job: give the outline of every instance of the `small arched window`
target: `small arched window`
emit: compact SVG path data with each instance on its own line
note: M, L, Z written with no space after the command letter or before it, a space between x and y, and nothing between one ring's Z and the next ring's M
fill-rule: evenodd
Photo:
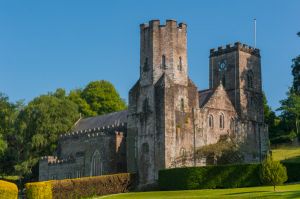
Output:
M219 126L222 130L224 127L224 115L222 112L219 117Z
M249 70L247 74L247 87L250 89L254 88L253 87L253 74L252 70Z
M183 58L179 57L179 61L178 70L181 71L182 71L182 59Z
M186 152L185 148L181 148L180 151L180 155L181 157L185 157L186 156Z
M162 55L162 68L167 69L166 63L166 59L165 55Z
M185 99L181 98L180 107L180 109L183 113L184 111L184 100Z
M212 115L209 115L208 120L209 127L212 128L214 127L214 120Z

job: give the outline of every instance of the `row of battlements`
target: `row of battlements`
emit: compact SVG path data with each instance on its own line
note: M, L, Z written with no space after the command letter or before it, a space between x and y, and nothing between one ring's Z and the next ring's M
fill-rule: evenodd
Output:
M123 134L121 130L124 130L126 127L126 123L121 123L119 124L111 125L100 127L89 129L70 132L63 134L60 135L60 138L64 139L66 138L79 137L83 136L92 137L102 136L108 133L110 133L114 131L116 135L122 135L123 137Z
M54 165L68 163L73 163L75 162L75 158L70 156L70 157L62 159L58 159L58 157L56 156L44 156L40 158L41 161L45 161L48 165Z
M184 23L179 23L178 25L176 20L166 20L166 24L165 25L161 25L160 22L160 20L152 20L150 21L148 22L150 23L146 23L140 24L140 29L143 30L150 28L150 29L154 29L162 27L173 28L186 29L187 27L188 26Z
M229 44L225 46L221 46L216 49L215 48L211 49L210 50L210 57L217 56L239 50L260 57L260 50L258 49L245 44L243 44L239 42L235 42L234 44Z

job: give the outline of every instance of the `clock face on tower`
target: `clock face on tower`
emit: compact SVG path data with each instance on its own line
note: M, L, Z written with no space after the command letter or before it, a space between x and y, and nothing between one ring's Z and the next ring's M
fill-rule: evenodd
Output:
M223 60L219 62L219 71L225 71L227 68L227 61L225 60Z

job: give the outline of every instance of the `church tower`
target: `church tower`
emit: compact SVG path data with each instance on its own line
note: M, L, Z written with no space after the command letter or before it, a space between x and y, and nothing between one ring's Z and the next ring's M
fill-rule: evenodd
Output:
M266 125L265 126L264 121L262 83L261 68L261 58L259 49L254 48L238 42L233 45L228 45L224 48L220 46L217 50L213 49L210 50L210 57L209 84L211 89L215 88L221 83L222 83L229 97L237 112L238 116L239 126L236 127L237 136L243 140L243 145L240 150L244 150L245 162L254 162L261 161L267 152L268 148L267 142L268 136Z
M173 20L167 20L165 25L161 25L159 20L153 20L146 24L140 25L140 77L129 93L127 148L127 163L129 172L134 172L138 174L139 182L141 186L154 183L158 177L158 172L160 169L169 168L177 164L182 164L181 160L177 163L181 156L185 156L192 150L190 147L190 141L192 134L192 109L198 107L198 94L196 86L189 80L188 75L186 25L182 23L178 24ZM187 160L184 164L188 164Z
M187 85L187 47L186 30L187 26L181 22L177 27L176 21L172 20L167 20L166 25L160 25L160 20L153 20L146 24L141 24L140 27L140 82L142 86L147 86L155 84L162 75L165 72L171 79L175 83L183 85Z
M220 47L216 50L212 48L210 51L209 87L211 88L216 88L221 82L225 88L235 108L242 120L248 120L263 123L262 85L261 68L260 50L237 42L233 45L228 45L224 48Z

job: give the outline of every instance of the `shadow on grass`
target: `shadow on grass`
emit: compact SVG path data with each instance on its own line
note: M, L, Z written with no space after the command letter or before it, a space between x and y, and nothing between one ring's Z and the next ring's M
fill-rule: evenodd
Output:
M250 194L259 193L268 192L270 191L250 191L252 192L248 191L250 192L243 192L233 193L223 194L226 195L237 195Z
M273 192L265 191L258 191L248 192L232 193L226 194L224 195L237 196L241 196L247 194L252 194L261 193L264 195L258 196L261 198L268 198L277 197L288 199L300 198L300 190L298 191L277 191ZM264 192L265 194L263 194Z

